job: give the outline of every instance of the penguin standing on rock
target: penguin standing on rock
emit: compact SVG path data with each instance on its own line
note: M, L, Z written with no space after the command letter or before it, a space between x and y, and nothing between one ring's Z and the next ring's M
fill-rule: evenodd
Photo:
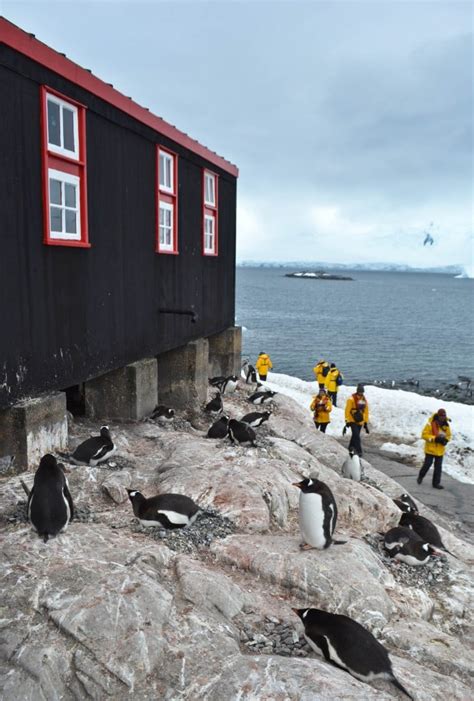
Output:
M400 519L399 526L407 527L413 530L424 542L429 544L433 548L446 552L455 557L446 547L443 543L439 532L435 525L428 519L420 515L409 512L404 512Z
M229 420L228 430L230 439L233 444L236 440L240 444L249 444L253 447L257 447L255 443L256 437L255 431L247 423L233 419Z
M127 490L133 508L134 514L138 519L142 526L151 527L161 526L167 529L173 529L182 528L191 524L195 521L201 508L191 499L185 495L169 493L147 498L137 490Z
M349 450L349 454L344 463L342 467L342 475L347 478L359 482L361 481L361 470L360 457L355 453Z
M329 487L320 480L313 478L308 478L292 485L300 488L299 511L299 519L300 529L303 540L299 547L303 550L316 549L326 549L332 544L343 544L347 541L337 541L332 538L336 525L338 512L335 499Z
M57 463L56 458L49 453L42 457L34 478L34 484L28 498L27 508L28 518L40 536L47 542L50 536L54 536L66 529L69 522L73 518L74 512L73 502L69 490L67 481L61 465Z
M108 426L102 426L100 430L100 435L95 437L91 437L79 445L75 450L70 457L70 461L77 465L86 464L94 467L101 463L106 462L116 451L116 447L112 440Z
M390 557L410 565L417 566L426 564L435 551L430 544L425 541L411 529L406 527L399 526L391 529L384 535L384 546Z
M252 427L252 428L256 428L260 426L271 417L271 411L261 412L262 413L255 412L249 413L240 419L240 421L245 423Z
M223 415L215 422L212 425L208 430L207 437L213 439L220 439L224 438L228 435L229 429L229 416Z
M367 629L352 619L344 615L330 613L319 609L308 608L306 609L291 609L300 617L305 629L304 636L311 648L320 655L324 656L325 660L335 666L348 672L358 680L365 682L378 678L385 679L391 683L413 701L413 697L402 685L393 674L392 665L387 650Z
M218 416L223 410L223 403L220 391L218 391L213 399L208 402L205 407L205 411L209 413L212 416Z

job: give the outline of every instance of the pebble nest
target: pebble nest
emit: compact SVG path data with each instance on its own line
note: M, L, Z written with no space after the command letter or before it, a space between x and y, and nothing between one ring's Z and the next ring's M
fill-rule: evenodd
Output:
M236 621L240 630L240 642L245 651L251 654L274 654L289 657L306 657L313 652L305 639L300 637L297 631L289 625L281 622L277 619L272 617L266 617L263 621L258 624L258 629L252 624Z
M190 526L180 529L168 530L164 528L156 527L145 527L135 521L132 526L132 531L136 533L144 533L156 540L162 541L169 548L174 551L182 553L192 553L204 547L209 547L214 540L225 538L235 532L236 528L235 524L225 517L221 516L218 512L211 509L206 509L206 511L201 512L195 522Z
M28 523L27 508L27 501L20 500L17 503L12 513L6 516L6 520L11 523ZM87 506L78 507L74 504L74 516L71 522L75 522L88 523L97 521L97 515Z
M448 560L444 557L432 557L425 565L413 566L395 560L387 555L383 545L383 536L367 534L363 538L379 556L387 568L398 582L407 586L428 589L438 588L441 585L446 584L450 581Z

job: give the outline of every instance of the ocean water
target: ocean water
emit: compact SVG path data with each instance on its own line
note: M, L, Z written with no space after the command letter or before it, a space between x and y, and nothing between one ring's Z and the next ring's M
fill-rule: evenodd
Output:
M284 277L291 270L278 268L237 268L236 323L243 327L243 355L254 363L260 351L270 353L275 371L308 380L315 379L311 369L321 357L336 363L349 383L416 378L425 386L435 387L439 384L456 381L459 374L474 378L474 279L456 279L450 275L382 272L343 272L355 281L325 281Z

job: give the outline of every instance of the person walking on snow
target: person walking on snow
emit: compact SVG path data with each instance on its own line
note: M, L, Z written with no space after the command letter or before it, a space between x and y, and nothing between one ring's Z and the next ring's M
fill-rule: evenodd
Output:
M349 426L352 433L350 442L348 447L349 451L362 456L361 431L363 426L367 434L369 431L368 425L369 417L369 409L367 400L364 393L364 384L358 384L355 393L350 396L347 400L345 410L345 419L346 423L343 432L344 436Z
M327 375L326 380L326 388L329 396L332 401L333 406L337 407L337 395L339 387L343 382L343 376L334 363L331 363L330 369Z
M326 378L329 372L330 367L328 362L324 360L320 360L317 365L313 369L314 373L320 389L326 387Z
M434 467L432 483L433 488L440 489L445 488L440 484L441 478L443 457L445 452L446 446L452 436L448 418L445 410L441 408L434 414L430 417L423 430L421 436L425 441L425 459L418 476L417 483L421 484L424 478L434 461Z
M317 395L314 396L310 406L310 408L313 412L313 418L316 428L325 434L327 426L330 422L330 413L332 410L332 403L325 389L320 389Z
M263 352L260 352L259 356L256 363L255 367L259 375L260 380L266 381L267 377L268 371L272 369L273 365L269 355Z

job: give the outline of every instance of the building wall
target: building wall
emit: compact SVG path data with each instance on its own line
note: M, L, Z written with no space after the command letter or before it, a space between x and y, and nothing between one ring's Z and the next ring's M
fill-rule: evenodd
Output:
M0 272L1 277L0 314L2 329L0 336L0 409L29 394L68 387L139 359L159 353L222 330L234 324L236 179L188 150L164 138L146 126L5 46L0 46L0 90L2 106L0 137L0 227L1 235ZM90 249L43 245L42 214L40 101L39 86L43 83L86 105L88 202ZM178 198L179 256L155 253L155 143L160 143L178 154ZM202 170L205 166L219 175L219 256L202 256ZM158 310L166 307L188 309L193 305L199 319L194 325L187 316L161 315Z

